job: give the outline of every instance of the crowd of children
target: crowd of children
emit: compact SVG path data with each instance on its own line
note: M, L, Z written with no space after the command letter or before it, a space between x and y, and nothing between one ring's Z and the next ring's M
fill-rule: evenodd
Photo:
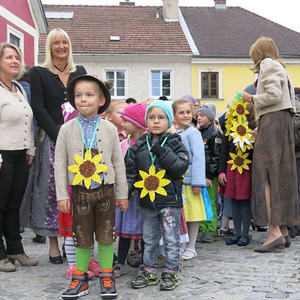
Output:
M91 75L82 75L71 81L67 89L68 103L63 105L62 109L65 123L60 129L55 149L55 174L61 236L65 237L64 243L68 261L67 278L71 277L71 284L61 297L65 299L75 299L88 293L88 281L90 277L99 276L102 299L111 299L117 296L115 278L127 274L126 259L128 262L130 246L134 248L138 258L135 265L138 269L136 278L131 282L131 287L137 289L159 284L161 290L173 290L178 284L178 272L182 266L181 259L188 260L197 256L196 247L197 237L203 242L212 242L216 239L219 216L216 203L219 182L225 189L225 199L232 201L232 208L227 209L232 216L235 228L235 235L226 241L227 245L237 244L242 247L249 243L249 229L251 217L250 194L251 189L250 168L241 174L239 168L233 169L229 159L239 152L231 138L231 131L225 135L215 125L216 110L214 104L203 104L196 108L189 94L171 103L167 101L148 99L141 103L128 103L120 100L111 100L109 83ZM94 257L94 237L97 242L99 264ZM164 268L159 279L158 269L162 264L158 257L163 257ZM114 263L114 241L118 237L117 255ZM182 239L184 228L187 228L188 238ZM237 183L244 188L237 190ZM223 224L228 232L228 217L227 224ZM197 120L196 127L192 121Z

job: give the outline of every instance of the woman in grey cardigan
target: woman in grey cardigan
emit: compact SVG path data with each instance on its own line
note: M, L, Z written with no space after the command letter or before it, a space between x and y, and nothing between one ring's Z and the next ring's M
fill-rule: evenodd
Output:
M290 243L290 239L287 229L287 225L297 224L299 219L299 212L297 198L297 180L295 159L293 114L295 111L295 106L294 91L291 85L289 77L279 57L279 53L276 44L272 39L265 37L261 37L250 48L250 56L254 62L253 72L258 73L258 82L256 95L251 95L245 92L243 94L243 100L252 103L255 109L256 119L258 122L258 131L255 143L254 150L252 177L252 191L254 200L252 205L254 222L259 226L269 225L269 235L262 245L258 246L254 250L258 252L267 252L277 248L289 247Z
M2 43L0 46L0 149L0 271L5 272L17 271L14 265L15 260L19 261L21 265L30 266L38 265L38 261L29 258L24 252L19 232L19 211L28 176L28 166L32 163L35 153L32 125L33 114L27 100L26 94L23 87L12 79L19 76L23 67L21 52L16 46L8 43ZM4 245L3 238L5 239L6 245Z

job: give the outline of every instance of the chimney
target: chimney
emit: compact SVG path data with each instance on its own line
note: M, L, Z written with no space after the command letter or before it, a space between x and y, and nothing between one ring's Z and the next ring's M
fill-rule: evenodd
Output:
M135 6L135 2L129 2L129 0L124 1L126 2L119 2L119 5L124 6Z
M179 17L179 9L178 0L163 0L163 10L164 16L166 21L178 21Z
M227 5L226 7L226 0L214 0L215 4L215 8L220 9L226 9Z

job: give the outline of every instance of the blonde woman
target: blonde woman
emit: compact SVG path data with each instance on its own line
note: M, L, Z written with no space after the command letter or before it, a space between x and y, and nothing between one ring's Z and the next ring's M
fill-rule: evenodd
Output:
M78 75L87 74L83 66L75 66L72 56L72 50L70 38L64 30L60 29L54 29L47 35L45 61L42 66L34 67L30 75L31 99L33 112L39 128L38 132L37 147L37 157L34 169L34 179L31 209L32 207L30 225L36 234L49 237L50 246L49 253L49 259L52 264L62 264L62 258L59 251L57 238L58 234L58 216L53 167L54 161L54 151L59 129L64 122L61 106L66 100L66 88L69 82Z
M34 141L32 126L33 114L28 102L26 94L22 86L15 81L14 78L19 78L24 67L21 52L15 45L7 43L1 43L0 46L0 149L0 252L0 271L5 272L17 271L15 265L13 264L15 260L19 261L22 266L34 266L38 264L36 260L29 258L24 252L19 232L19 211L24 191L26 187L28 175L28 167L32 162L35 154ZM6 246L4 244L3 239L4 237Z
M279 57L279 52L275 43L272 39L265 37L261 37L251 46L249 54L254 62L253 71L258 74L257 90L256 95L251 95L245 92L243 94L243 100L254 104L256 120L258 121L258 131L255 143L254 150L252 176L253 216L255 224L259 226L269 226L269 234L263 244L253 249L258 252L268 252L277 248L281 249L290 246L290 239L287 229L287 225L294 225L299 223L299 211L297 199L297 179L295 159L293 115L295 111L294 94L294 90L284 66Z

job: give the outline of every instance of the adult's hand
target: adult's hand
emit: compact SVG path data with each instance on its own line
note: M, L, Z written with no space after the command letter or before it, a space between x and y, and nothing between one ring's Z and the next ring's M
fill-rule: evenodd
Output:
M58 204L58 210L64 213L67 213L70 209L70 203L69 199L65 199L67 200L59 200L57 206Z
M246 92L242 92L242 96L243 100L250 103L253 102L252 95Z
M26 157L28 166L29 165L31 165L34 159L34 156L28 155L27 153Z
M201 190L201 187L192 187L192 192L195 196L196 195L200 194Z

